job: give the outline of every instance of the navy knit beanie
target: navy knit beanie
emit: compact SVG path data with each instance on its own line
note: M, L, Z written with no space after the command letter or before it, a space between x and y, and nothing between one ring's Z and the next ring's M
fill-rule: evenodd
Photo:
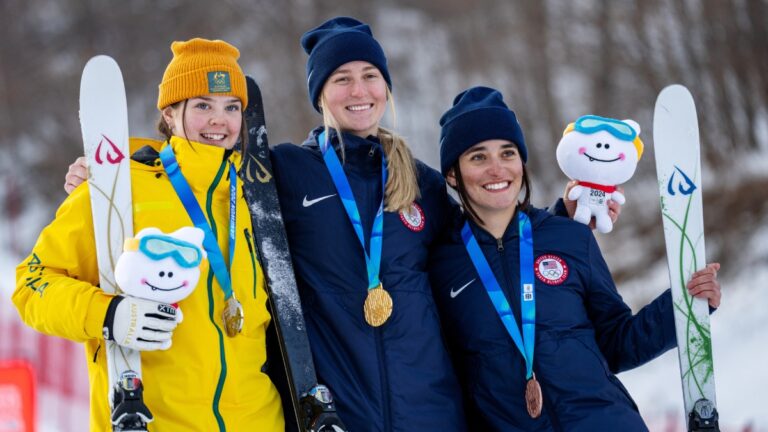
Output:
M301 45L309 56L306 68L310 101L315 109L320 112L318 104L320 94L327 79L339 66L352 61L366 61L377 67L382 74L391 91L392 86L385 55L380 45L373 37L369 26L353 18L347 17L336 17L305 33L301 39Z
M483 141L494 139L501 139L508 140L516 144L523 163L527 162L527 151L522 130L513 111L509 109L503 100L502 94L496 90L486 87L472 87L456 96L452 107L444 113L440 120L441 132L440 148L441 166L441 172L445 175L464 152L473 146Z

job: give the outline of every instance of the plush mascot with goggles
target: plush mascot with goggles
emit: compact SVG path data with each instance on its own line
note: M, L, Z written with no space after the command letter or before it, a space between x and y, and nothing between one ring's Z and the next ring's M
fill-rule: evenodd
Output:
M200 275L200 262L207 256L203 247L204 232L200 229L192 227L183 227L173 233L165 234L156 228L144 228L136 236L125 241L123 251L117 262L114 273L117 284L127 295L174 305L191 294L198 282ZM177 308L179 323L182 319L181 310Z
M578 201L574 219L587 225L595 216L596 228L600 233L607 233L612 230L613 224L608 214L607 200L611 199L620 204L624 204L625 198L615 187L625 182L631 178L643 153L643 143L639 137L640 129L638 123L632 120L619 120L586 114L567 126L556 150L557 161L562 171L570 178L578 181L578 185L571 189L567 199Z

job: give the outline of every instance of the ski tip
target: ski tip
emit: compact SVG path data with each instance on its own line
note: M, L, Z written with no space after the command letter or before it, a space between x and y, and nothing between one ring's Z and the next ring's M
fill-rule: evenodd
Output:
M261 101L261 94L260 89L257 82L252 76L246 74L246 80L248 96L249 101Z
M106 80L118 78L120 83L123 84L122 73L118 64L112 57L105 55L98 55L90 59L84 67L81 79L81 96L84 90L84 86L88 83L102 83Z
M104 67L105 66L111 66L118 67L117 62L111 57L107 55L98 55L91 58L86 64L86 68L98 66Z
M683 85L679 84L672 84L662 89L657 99L657 102L666 99L675 98L673 99L685 98L693 100L693 98L688 88Z

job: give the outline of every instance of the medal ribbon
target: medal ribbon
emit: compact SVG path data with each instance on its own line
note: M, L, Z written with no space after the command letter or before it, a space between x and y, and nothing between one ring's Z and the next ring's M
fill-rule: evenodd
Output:
M381 285L379 277L383 239L383 212L385 189L387 177L386 158L382 154L382 198L372 226L370 242L370 254L366 251L364 235L360 214L350 184L337 155L327 139L325 131L318 135L318 139L326 166L330 174L336 189L363 249L365 257L368 279L368 291Z
M225 301L233 296L230 274L214 234L187 181L181 172L170 143L160 152L160 158L173 187L194 224L198 228L202 229L205 233L203 245L208 254L209 263L220 286L225 295ZM237 177L234 164L230 163L230 209L229 232L229 246L230 268L234 257L236 205L236 185Z
M533 271L533 246L531 222L527 215L523 211L518 211L519 244L520 262L520 292L522 328L522 336L509 304L489 264L472 232L468 221L464 224L461 234L466 249L487 293L508 333L523 356L526 364L526 379L530 379L533 375L533 361L535 337L535 289Z

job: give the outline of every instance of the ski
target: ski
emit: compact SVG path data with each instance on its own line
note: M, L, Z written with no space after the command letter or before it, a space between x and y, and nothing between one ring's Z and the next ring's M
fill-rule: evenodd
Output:
M271 331L267 338L270 375L280 391L285 413L287 431L316 432L325 431L342 432L346 429L336 414L335 407L330 391L325 385L318 384L291 259L270 160L270 151L260 88L253 78L247 77L249 103L244 113L248 132L248 140L240 174L244 182L244 194L250 210L255 243L260 264L266 276L272 320ZM283 366L275 371L275 362ZM277 355L274 345L276 341L279 351Z
M101 290L116 294L121 292L115 281L113 270L123 247L124 239L133 236L132 202L131 195L127 107L123 79L118 64L109 56L96 56L87 63L82 74L80 92L80 120L88 172L88 178ZM112 410L111 417L113 431L146 431L146 424L154 419L142 401L141 360L139 352L121 347L113 341L105 341L109 384L109 402Z
M674 313L684 404L689 431L719 431L716 403L708 301L702 299L695 299L687 293L686 284L692 274L706 266L702 209L702 189L698 123L694 101L689 91L682 85L672 85L662 90L656 101L653 126L654 146L662 215L674 309Z

